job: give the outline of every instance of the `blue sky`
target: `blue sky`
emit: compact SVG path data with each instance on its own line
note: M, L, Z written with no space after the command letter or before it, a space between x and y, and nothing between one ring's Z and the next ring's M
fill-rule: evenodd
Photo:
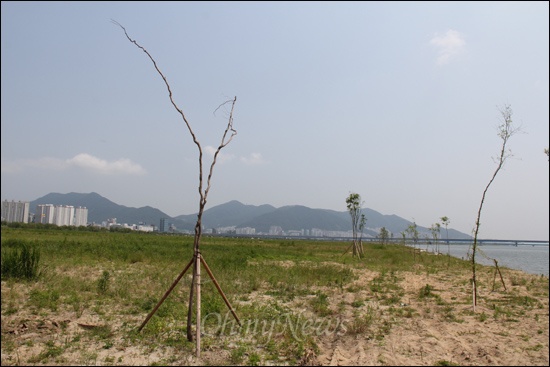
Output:
M111 18L124 25L131 36L149 51L170 83L176 104L184 111L204 151L205 169L212 162L210 153L219 143L227 121L227 111L215 109L223 102L237 96L233 122L238 134L223 151L215 168L207 208L237 199L245 204L297 205L345 211L345 198L352 192L360 193L365 206L385 214L394 214L428 227L447 215L451 228L470 234L474 226L481 196L497 164L493 161L502 146L496 128L502 119L498 109L507 104L512 107L514 124L523 129L508 142L513 154L486 194L479 238L549 240L549 162L543 150L549 146L549 2L1 2L1 188L2 200L34 200L51 192L95 192L117 203L131 207L152 206L172 216L198 212L198 151L182 120L169 101L165 85L146 55L127 40Z

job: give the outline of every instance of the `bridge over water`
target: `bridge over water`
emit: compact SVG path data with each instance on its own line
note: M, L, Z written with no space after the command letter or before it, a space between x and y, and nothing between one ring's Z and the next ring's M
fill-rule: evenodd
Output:
M340 241L351 241L352 237L308 236L271 235L263 234L246 235L240 234L221 234L222 237L236 237L259 238L283 239L306 240ZM480 245L485 245L489 244L496 245L507 245L516 246L520 245L543 246L549 246L549 240L508 240L486 239L478 239L477 242ZM433 239L419 238L416 242L411 238L394 238L396 237L387 239L388 243L404 244L404 240L407 245L427 245L425 244L432 245L436 243ZM465 239L445 239L439 238L437 244L471 245L473 242L473 238ZM363 237L362 240L365 243L374 242L378 243L382 241L380 238L367 237Z

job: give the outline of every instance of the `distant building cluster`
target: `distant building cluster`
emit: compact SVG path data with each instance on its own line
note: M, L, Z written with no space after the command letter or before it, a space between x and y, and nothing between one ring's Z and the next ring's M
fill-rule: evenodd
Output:
M30 213L29 208L31 204L27 201L18 201L18 202L6 200L2 202L2 220L10 223L14 222L27 223L31 223L54 224L60 226L87 226L88 209L84 207L77 207L66 205L61 205L45 204L37 205L35 213Z
M236 234L248 235L252 235L256 234L256 229L251 227L245 227L243 228L236 228L235 230Z
M351 230L347 231L342 231L328 230L316 228L308 229L303 229L300 231L288 231L289 233L288 235L298 236L315 237L353 237L353 233ZM365 233L364 237L369 237Z
M352 231L339 231L327 230L316 228L296 230L289 230L285 231L279 226L271 226L268 234L276 236L291 236L312 237L353 237Z
M37 205L34 213L30 213L30 202L26 201L13 201L4 200L2 203L1 216L1 220L10 223L16 222L23 223L30 223L53 224L59 226L88 226L88 208L80 206L76 207L69 205L64 205L42 204ZM156 226L143 223L133 224L130 225L126 223L118 224L116 218L111 218L99 224L91 223L89 225L106 228L121 228L146 232L152 232L158 230ZM168 223L164 217L161 221L161 227L166 232L173 232L176 230L174 224Z
M235 226L228 226L224 227L210 228L205 228L202 233L209 234L229 234L248 235L252 235L256 234L256 229L251 227L248 227L238 228Z
M161 218L160 221L160 225L158 229L159 232L162 233L172 233L176 231L176 228L174 224L169 222L168 219L169 218Z
M88 209L85 207L76 207L68 205L63 205L43 204L37 205L35 213L29 213L29 207L30 203L23 201L8 201L6 200L2 202L2 221L11 222L54 224L60 226L88 226ZM263 232L257 232L256 228L231 226L212 228L204 228L203 234L211 234L262 235L300 237L352 237L352 231L332 231L316 228L296 230L285 230L280 226L272 225L267 233ZM187 233L191 235L192 231L184 230L178 230L174 224L169 222L170 218L160 218L160 222L158 227L141 222L137 224L117 223L117 218L110 218L100 223L90 223L89 225L102 228L113 229L126 229L145 232L174 233ZM371 237L366 234L365 237Z
M102 221L101 225L94 224L95 226L100 227L111 229L116 229L118 228L123 229L127 229L136 231L149 232L153 232L158 229L153 225L148 225L142 222L135 224L131 224L123 223L121 224L117 223L117 218L110 218L106 221Z
M88 210L86 207L76 207L68 205L41 204L36 206L36 211L34 215L34 223L50 224L54 224L58 226L87 226Z
M242 228L234 226L211 228L205 228L202 233L209 234L225 234L248 235L261 235L278 236L301 237L353 237L352 231L331 231L317 228L296 230L285 230L280 226L272 225L267 233L263 232L257 232L256 228L248 227L244 227ZM364 236L368 238L368 235Z

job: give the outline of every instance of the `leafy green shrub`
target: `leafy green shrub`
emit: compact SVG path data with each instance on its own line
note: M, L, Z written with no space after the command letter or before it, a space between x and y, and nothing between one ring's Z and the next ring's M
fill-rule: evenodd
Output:
M101 277L99 279L97 285L98 292L101 294L105 294L107 292L109 285L110 274L109 273L107 270L104 270Z
M25 279L35 279L40 275L39 268L40 253L39 249L28 245L22 241L8 240L3 243L1 254L1 275L2 279L12 278Z
M348 329L351 334L361 334L367 332L374 323L378 315L376 311L372 306L368 305L366 312L356 315L353 320L352 324Z
M430 297L433 295L432 292L433 288L428 284L426 284L426 286L421 288L419 292L419 297L420 299Z
M316 297L311 300L311 304L313 308L313 309L318 315L322 316L326 316L330 314L331 314L331 309L330 311L329 304L328 295L322 292L318 291L317 293L316 291Z
M360 300L356 300L351 303L351 307L358 308L364 305L364 302Z
M50 288L44 290L34 289L30 291L29 296L29 300L28 305L34 307L38 309L43 309L48 308L53 311L56 311L59 305L60 298L60 294L59 290L50 287Z
M232 363L239 364L241 363L243 359L246 352L246 347L245 347L241 345L237 348L232 350L231 352L230 359Z

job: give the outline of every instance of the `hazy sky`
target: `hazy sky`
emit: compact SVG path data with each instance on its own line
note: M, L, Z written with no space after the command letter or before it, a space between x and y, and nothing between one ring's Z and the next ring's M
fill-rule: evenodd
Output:
M346 211L345 198L352 192L360 193L365 206L385 214L395 214L427 228L447 215L451 227L471 235L484 188L493 174L501 144L496 128L501 121L500 108L507 104L512 107L514 123L525 132L512 137L508 144L513 154L488 190L481 218L480 238L549 240L549 161L543 150L549 146L549 2L75 2L1 2L1 200L34 200L49 193L95 192L119 204L131 207L153 206L172 216L198 212L198 151L180 116L171 105L165 85L147 56L128 40L111 19L123 24L131 36L150 52L171 85L175 101L184 112L205 151L204 165L207 170L227 122L227 111L215 109L236 95L234 126L239 133L223 151L214 171L207 209L234 199L246 204L297 205Z

